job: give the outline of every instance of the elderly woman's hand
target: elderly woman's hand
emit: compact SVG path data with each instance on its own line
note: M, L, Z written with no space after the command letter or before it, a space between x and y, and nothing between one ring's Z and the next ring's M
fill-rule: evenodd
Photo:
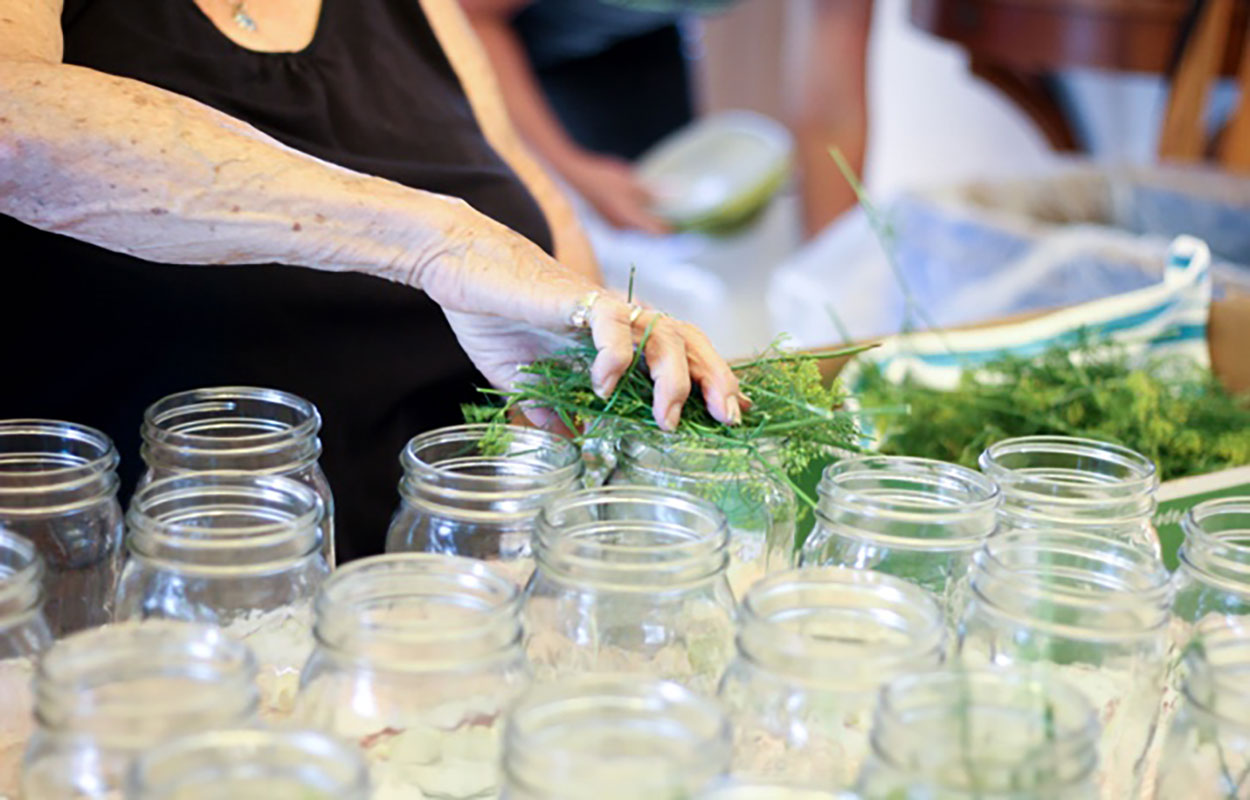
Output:
M650 311L634 314L634 308L622 299L559 265L538 247L503 226L465 206L457 210L462 219L436 252L430 254L414 276L416 284L442 306L465 350L485 376L498 386L510 384L520 366L567 346L575 311L593 297L586 320L599 352L592 369L592 383L601 398L610 394L633 359L635 347L650 324L651 328L644 355L656 385L653 413L658 424L666 430L674 429L693 384L698 384L713 416L728 425L739 422L743 402L735 375L702 332L690 324Z

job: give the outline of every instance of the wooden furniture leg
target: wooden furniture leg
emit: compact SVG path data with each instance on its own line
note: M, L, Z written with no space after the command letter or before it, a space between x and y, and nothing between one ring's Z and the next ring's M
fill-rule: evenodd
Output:
M970 69L973 74L994 86L1018 106L1038 127L1054 149L1063 152L1077 152L1085 150L1077 139L1065 110L1043 75L1025 73L978 58L974 55L970 60Z

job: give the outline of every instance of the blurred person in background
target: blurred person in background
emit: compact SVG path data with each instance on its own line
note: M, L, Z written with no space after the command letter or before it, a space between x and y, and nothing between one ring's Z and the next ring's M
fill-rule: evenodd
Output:
M668 226L650 210L651 197L630 165L657 141L694 120L692 73L683 44L683 30L691 27L690 11L710 12L735 5L733 0L460 0L499 74L508 111L521 134L544 160L610 224L654 234L668 233ZM805 30L790 85L776 87L787 98L788 120L795 136L805 231L814 235L855 203L855 196L829 159L829 146L839 146L857 172L862 172L868 132L866 65L873 0L755 0L768 3L773 14L805 14L800 21ZM752 69L751 52L734 69Z

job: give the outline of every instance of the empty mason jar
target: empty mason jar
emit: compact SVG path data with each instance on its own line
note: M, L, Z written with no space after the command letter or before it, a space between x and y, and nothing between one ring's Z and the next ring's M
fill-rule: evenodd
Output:
M127 517L129 555L118 589L116 609L119 620L161 618L213 623L251 647L258 660L263 715L270 720L287 716L298 688L299 671L312 650L312 602L330 570L320 545L324 512L320 498L305 485L287 478L233 473L200 473L152 481L134 494Z
M405 472L399 487L401 503L390 524L387 540L387 552L419 551L460 555L491 561L495 567L510 574L519 586L524 586L533 570L531 542L535 518L545 501L579 488L584 466L579 449L569 439L535 429L509 426L501 433L488 425L466 425L440 429L419 435L408 443L400 458Z
M33 545L22 537L0 530L0 798L17 798L22 752L33 730L31 682L36 658L51 642L51 634L42 613L43 589L43 564Z
M22 780L23 800L65 800L69 798L121 799L127 770L137 756L177 735L250 724L256 713L255 663L246 646L211 626L166 621L116 625L79 633L58 642L44 654L37 671L35 684L37 729L26 752Z
M943 663L946 625L940 605L928 592L898 578L866 570L823 568L773 574L753 586L740 606L736 657L721 682L719 695L733 722L735 747L732 772L738 777L812 788L838 789L852 787L867 751L871 719L880 687L905 672L937 668Z
M725 774L730 760L730 733L728 720L717 704L674 683L625 677L582 676L562 683L535 687L515 707L507 725L504 755L505 800L583 800L590 795L602 800L649 800L691 797L709 788Z
M1156 792L1150 795L1158 800L1239 800L1250 795L1250 629L1240 623L1216 617L1206 619L1198 625L1184 655L1180 702L1165 739Z
M303 671L295 718L298 722L357 743L370 763L376 798L430 797L445 800L496 797L499 791L498 761L504 712L530 682L522 645L518 589L510 579L476 560L438 554L394 554L354 561L336 571L317 599L316 650Z
M322 422L316 406L303 398L278 390L249 387L220 387L193 390L169 395L146 408L141 431L143 442L141 453L147 469L139 484L140 489L150 481L192 472L225 471L288 477L310 487L321 499L325 509L322 544L327 563L334 566L334 505L331 489L318 461L323 447L318 436Z
M815 526L801 553L803 566L826 565L871 569L907 580L937 595L950 617L958 615L958 592L976 552L995 529L1000 492L991 480L973 470L940 461L905 457L867 456L844 459L827 467L818 488L820 499Z
M729 562L727 577L735 598L741 598L754 582L769 572L786 569L793 564L796 532L797 502L793 490L776 473L776 445L764 446L760 457L770 460L767 467L747 452L739 449L700 448L664 437L643 438L635 436L623 438L618 445L615 465L608 483L654 486L682 491L709 501L725 514L729 528Z
M1250 497L1235 497L1206 501L1191 508L1181 522L1185 537L1178 551L1178 568L1173 577L1175 592L1173 604L1174 643L1183 647L1189 637L1190 629L1204 619L1213 617L1250 622Z
M1094 781L1097 761L1098 721L1088 701L1075 689L1051 677L1010 670L978 671L951 670L902 676L883 689L874 718L871 754L860 777L858 791L867 800L891 800L895 798L927 798L956 800L1092 800L1098 796ZM1135 795L1122 794L1116 800L1127 800Z
M980 469L1000 486L1004 497L1000 512L1000 529L1060 529L1089 531L1134 544L1158 556L1161 548L1152 524L1158 480L1156 467L1148 458L1125 447L1095 440L1058 436L1031 436L1004 440L988 447L979 458Z
M553 500L540 514L534 540L537 570L526 590L524 605L528 654L539 681L556 680L575 673L629 673L675 680L710 694L732 654L734 602L725 576L727 537L724 516L712 505L691 495L655 487L613 486L581 491Z
M112 600L122 556L122 513L116 497L119 482L115 471L119 458L110 439L98 430L70 423L44 420L0 420L0 525L33 542L45 565L44 614L54 636L104 624L111 618Z
M970 596L959 653L964 664L1027 665L1053 674L1084 693L1096 710L1103 728L1100 749L1099 785L1102 797L1111 800L1135 797L1143 781L1146 749L1155 732L1165 682L1170 598L1169 575L1159 559L1127 541L1110 539L1097 533L1056 531L1013 531L993 536L978 555L970 579Z
M370 800L369 773L359 753L347 744L321 733L305 731L267 731L252 729L232 729L193 734L155 748L138 759L130 771L126 800L333 800Z

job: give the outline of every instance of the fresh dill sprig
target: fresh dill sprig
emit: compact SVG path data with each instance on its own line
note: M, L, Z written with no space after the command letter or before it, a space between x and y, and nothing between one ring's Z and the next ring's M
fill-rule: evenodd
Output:
M880 449L885 454L921 456L959 463L975 468L981 451L994 442L1011 437L1048 434L1086 437L1124 445L1154 460L1164 480L1250 464L1250 407L1245 399L1230 395L1210 371L1177 359L1156 359L1134 366L1120 349L1084 336L1074 347L1056 346L1034 358L1008 356L963 373L959 386L949 392L925 387L910 377L895 385L874 364L864 364L856 394L866 407L904 406L906 414L873 416Z
M612 440L637 435L663 437L668 446L725 450L727 454L747 454L762 468L790 487L805 505L814 508L817 500L797 485L795 479L817 458L827 458L832 451L857 451L860 438L854 415L842 409L844 396L837 384L827 386L820 369L821 360L852 356L876 345L865 345L818 353L787 351L777 342L756 358L734 368L743 391L753 402L743 413L741 425L727 426L714 418L696 389L684 405L676 431L664 434L651 415L655 389L642 356L651 329L647 330L638 346L633 361L608 399L596 397L591 385L590 369L597 351L588 338L550 357L523 367L515 387L508 390L482 389L497 400L494 404L464 407L466 421L490 423L502 429L517 411L532 407L547 410L559 419L579 443L592 439ZM761 456L766 445L770 458Z

